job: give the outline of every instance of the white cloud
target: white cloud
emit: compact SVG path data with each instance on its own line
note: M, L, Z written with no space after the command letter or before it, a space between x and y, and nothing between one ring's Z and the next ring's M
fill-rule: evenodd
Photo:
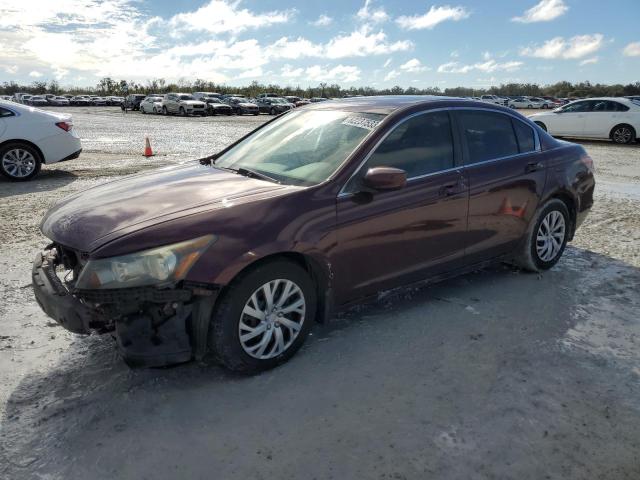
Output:
M373 23L380 23L390 19L384 8L370 9L371 0L365 0L365 3L361 9L357 13L357 18L363 21Z
M357 82L360 78L361 71L359 67L344 65L341 64L330 69L328 66L314 65L305 69L305 76L312 81L331 81L349 83Z
M34 70L29 73L29 76L33 78L39 78L43 76L43 74L39 72Z
M559 17L566 13L569 8L564 2L563 0L541 0L538 4L524 12L522 16L511 18L515 22L528 23L550 21Z
M329 25L333 22L332 18L324 14L322 14L314 21L309 22L311 25L319 27L324 27Z
M548 59L578 59L592 54L601 49L604 43L604 38L602 34L594 34L592 35L579 35L566 40L562 37L557 37L547 41L540 46L536 45L520 49L522 55Z
M264 56L272 58L297 59L302 57L323 56L324 49L322 45L316 44L304 38L300 37L291 41L287 37L283 37L272 44L264 48Z
M384 81L389 81L397 78L400 74L401 73L395 70L392 70L388 72L384 78Z
M258 66L259 67L252 68L239 73L236 78L245 79L256 79L265 75L264 71L263 71L262 67Z
M385 62L383 66L383 68L387 68L392 62L392 58L388 58Z
M582 66L593 64L595 64L599 62L599 57L591 57L580 62L579 65Z
M290 65L287 64L282 67L280 75L283 77L288 78L297 78L303 75L305 69L301 68L295 68Z
M471 15L464 7L460 6L453 7L448 5L443 6L432 6L424 15L404 16L399 17L395 20L401 28L409 30L428 29L432 29L437 25L445 21L459 21L467 18Z
M204 31L216 34L228 32L236 33L251 28L259 28L289 22L295 13L295 10L275 11L263 13L255 13L247 9L239 9L240 1L210 0L209 2L196 10L191 12L175 14L167 23L174 29L173 33L187 31Z
M633 57L640 56L640 42L634 42L627 45L626 45L623 51L623 55L629 57Z
M381 30L374 34L369 26L365 25L357 30L347 35L340 35L330 40L325 48L325 57L332 59L372 55L385 54L401 51L405 51L410 49L414 46L410 41L404 40L391 43L388 43L386 34Z
M15 74L17 73L19 69L17 65L2 65L0 68L2 68L6 73L11 74Z
M416 73L427 70L427 67L423 65L417 58L413 58L400 66L399 68L405 72Z
M500 63L492 59L486 61L473 64L465 65L455 61L446 63L441 65L437 68L438 73L450 73L465 74L474 71L478 71L486 73L490 73L498 71L507 71L509 72L517 70L523 65L523 62L515 61L511 61Z

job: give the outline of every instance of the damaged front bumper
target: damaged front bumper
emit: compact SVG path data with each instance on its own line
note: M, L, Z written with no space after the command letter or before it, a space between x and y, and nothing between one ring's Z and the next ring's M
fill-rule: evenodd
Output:
M192 289L158 289L153 287L95 290L79 290L68 286L58 275L57 270L62 266L56 247L37 254L33 264L32 279L35 298L45 313L69 331L80 334L113 332L123 359L131 366L157 367L189 361L195 356L202 357L206 350L206 339L209 319L217 291L200 287Z

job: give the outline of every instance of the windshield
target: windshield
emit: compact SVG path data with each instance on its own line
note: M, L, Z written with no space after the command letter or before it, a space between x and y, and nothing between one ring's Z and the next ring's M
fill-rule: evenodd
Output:
M194 100L194 98L190 95L189 95L184 94L179 96L180 100Z
M215 162L216 167L236 169L245 168L267 175L283 183L293 185L311 186L325 181L380 122L385 116L380 114L360 113L330 110L332 111L302 111L290 113L262 128L221 156Z

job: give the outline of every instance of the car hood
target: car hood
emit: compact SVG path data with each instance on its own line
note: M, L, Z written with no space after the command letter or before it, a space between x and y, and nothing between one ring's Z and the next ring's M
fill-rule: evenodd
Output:
M200 101L194 100L181 100L181 104L182 103L189 105L202 105L205 103Z
M109 242L129 233L180 217L209 210L231 207L238 204L288 193L301 188L275 184L265 181L250 178L208 166L190 165L177 167L168 167L151 172L127 177L80 192L64 199L48 211L41 223L41 231L50 239L65 246L84 252L90 252Z
M257 105L253 103L247 102L240 102L235 105L237 105L243 107L257 107Z

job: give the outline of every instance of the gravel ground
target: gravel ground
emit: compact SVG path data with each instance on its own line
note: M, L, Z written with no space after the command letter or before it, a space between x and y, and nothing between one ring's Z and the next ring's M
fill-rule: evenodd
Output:
M523 274L505 266L497 266L427 288L404 290L341 315L327 326L317 326L302 351L285 366L252 378L234 376L214 365L192 363L169 369L129 370L118 357L109 336L78 337L51 323L35 304L29 284L31 259L46 243L36 229L48 206L70 193L135 171L192 160L216 151L270 117L168 118L121 112L114 108L70 108L85 149L79 160L45 167L37 179L24 185L0 181L0 459L0 479L49 479L297 478L632 479L640 479L640 146L620 147L604 142L583 142L597 166L596 204L560 263L544 275ZM157 155L147 160L141 156L147 134Z

